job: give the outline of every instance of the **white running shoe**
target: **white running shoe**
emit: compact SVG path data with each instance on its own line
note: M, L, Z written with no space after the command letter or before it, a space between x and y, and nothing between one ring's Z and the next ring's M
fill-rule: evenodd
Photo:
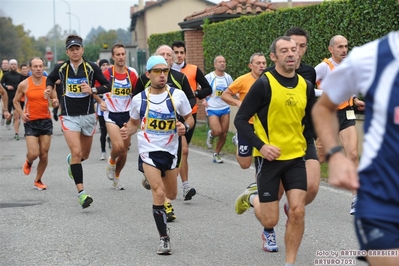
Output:
M171 249L170 240L169 236L164 236L160 238L159 247L158 245L157 254L160 255L170 255L172 254Z
M110 164L109 160L110 160L111 157L109 157L108 162L107 169L106 167L106 172L108 179L113 180L115 179L115 172L116 164Z
M354 215L356 211L357 195L353 195L351 204L350 215Z
M263 231L262 234L263 247L262 247L264 251L269 252L278 252L278 247L276 241L276 235L274 230L271 232Z
M211 135L211 130L208 130L207 138L206 140L206 144L209 149L212 149L213 145L213 139L214 139Z
M237 134L235 134L232 138L232 143L236 146L238 146L238 141Z
M106 152L102 152L100 158L100 160L105 160L106 158Z
M220 155L216 153L214 153L213 158L213 162L215 163L219 163L217 164L223 163L223 161Z
M121 183L119 179L120 178L114 178L113 183L114 188L117 190L124 190L124 187Z
M150 190L151 190L151 187L146 177L144 176L142 180L142 185L145 189Z
M188 186L190 185L186 185L184 186L183 187L183 195L184 201L191 200L194 195L196 194L196 190L192 187Z

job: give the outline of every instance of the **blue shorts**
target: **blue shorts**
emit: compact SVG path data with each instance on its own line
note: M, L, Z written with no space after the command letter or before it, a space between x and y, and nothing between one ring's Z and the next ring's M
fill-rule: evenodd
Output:
M227 107L227 108L219 110L215 110L209 109L206 110L207 116L216 116L220 118L221 117L225 115L230 114L230 107Z
M355 228L357 236L360 246L360 250L384 250L399 249L399 224L394 222L378 220L374 219L362 218L355 218Z

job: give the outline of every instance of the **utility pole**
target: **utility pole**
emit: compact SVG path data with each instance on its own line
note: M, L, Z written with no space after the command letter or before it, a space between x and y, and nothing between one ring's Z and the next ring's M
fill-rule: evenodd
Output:
M54 53L54 66L57 61L57 46L56 29L56 15L55 0L53 0L53 31L54 51L53 55Z
M68 11L69 15L69 34L72 34L71 27L71 11L69 3L65 0L60 0L66 3L68 7L69 13Z

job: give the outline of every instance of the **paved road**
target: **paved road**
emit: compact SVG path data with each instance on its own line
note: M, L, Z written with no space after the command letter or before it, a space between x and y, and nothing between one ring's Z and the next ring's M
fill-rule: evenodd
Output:
M26 149L24 137L19 141L13 140L13 132L0 125L0 265L186 265L285 265L284 229L286 219L283 215L276 229L280 251L276 253L265 253L261 248L261 227L251 210L239 216L234 213L234 200L253 179L254 170L241 170L233 158L220 165L212 164L211 152L190 148L190 183L197 189L198 194L190 201L184 203L180 189L177 199L173 203L178 220L169 224L173 256L159 256L155 253L158 243L158 235L152 215L151 193L141 187L142 174L137 170L137 152L136 137L133 137L132 146L128 156L128 163L122 173L121 179L126 187L126 191L116 191L105 175L106 161L100 161L99 132L95 136L91 157L83 163L85 187L94 200L92 207L82 210L78 204L76 188L67 173L66 157L68 149L60 130L60 124L56 122L50 153L49 165L42 180L49 188L45 191L38 191L33 188L33 178L37 165L35 161L31 176L24 176L21 168L25 158ZM350 192L338 190L322 184L317 198L306 210L306 228L296 265L314 265L315 259L324 258L317 255L316 251L358 250L353 227L353 217L349 216ZM366 265L361 262L353 261L358 265Z

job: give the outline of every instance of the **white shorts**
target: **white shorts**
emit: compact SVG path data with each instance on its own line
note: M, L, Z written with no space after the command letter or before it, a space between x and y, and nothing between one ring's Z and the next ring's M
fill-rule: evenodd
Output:
M93 136L95 132L96 128L96 114L92 113L94 114L85 115L73 116L60 116L61 126L63 131L74 131L81 132L83 135L88 136Z

